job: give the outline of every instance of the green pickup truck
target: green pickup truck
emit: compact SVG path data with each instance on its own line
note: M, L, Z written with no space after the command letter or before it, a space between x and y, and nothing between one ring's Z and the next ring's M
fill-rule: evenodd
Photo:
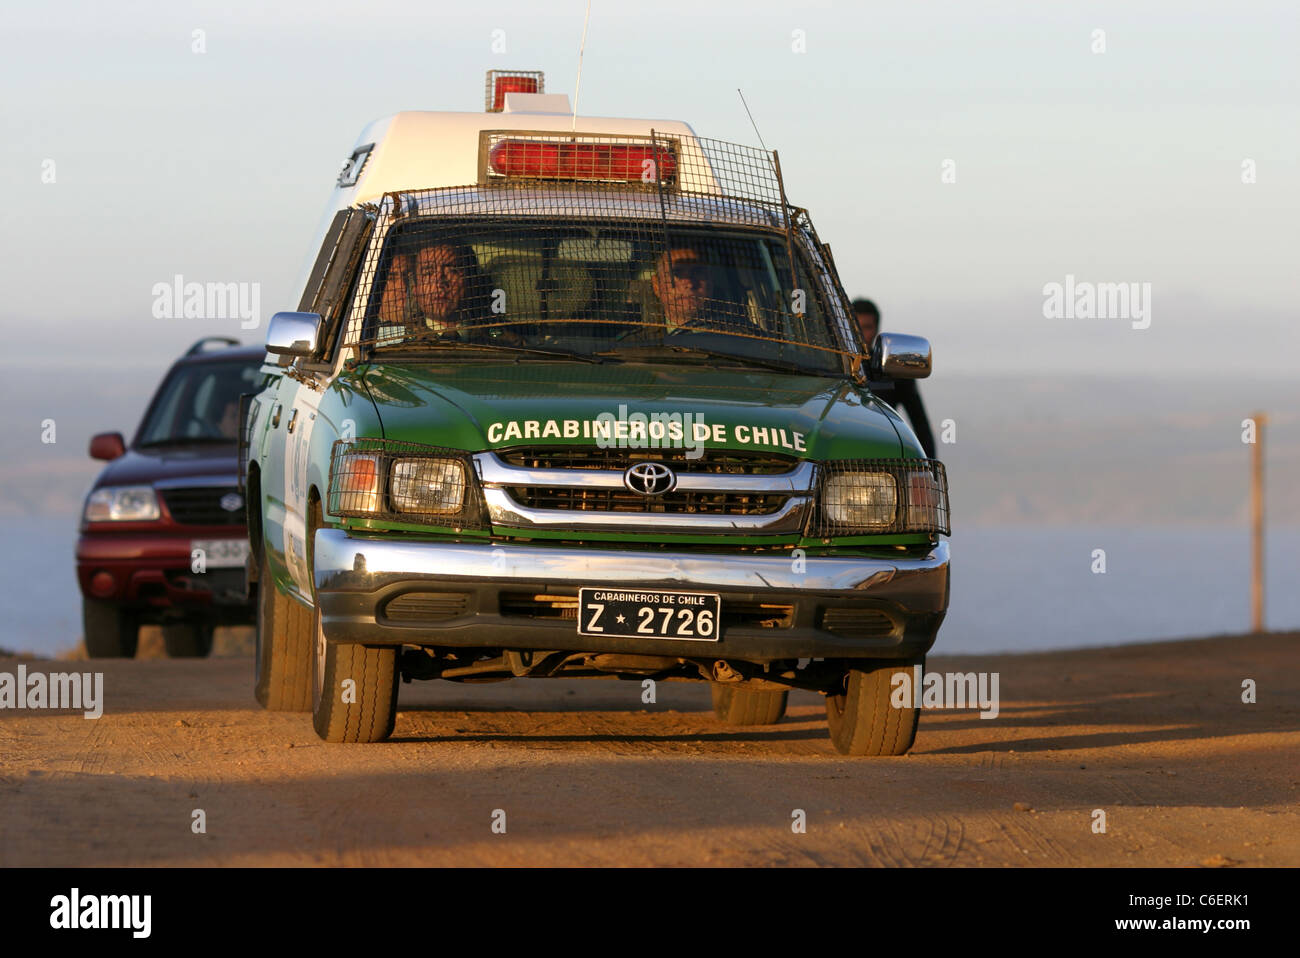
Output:
M739 726L779 722L792 687L824 693L832 743L844 755L899 755L912 746L919 716L912 702L891 702L892 676L922 664L946 612L950 582L946 473L893 410L870 392L869 380L927 376L931 353L924 339L890 333L861 344L831 257L803 210L788 203L777 155L703 139L680 121L572 118L562 96L490 93L484 113L400 113L367 127L339 176L297 311L277 313L268 324L264 390L248 397L240 452L251 542L248 577L258 602L256 697L268 709L312 711L317 734L331 742L378 742L394 731L399 678L483 681L520 676L710 681L718 719Z

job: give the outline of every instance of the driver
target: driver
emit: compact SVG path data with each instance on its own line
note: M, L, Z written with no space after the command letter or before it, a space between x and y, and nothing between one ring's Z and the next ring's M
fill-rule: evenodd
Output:
M239 420L238 416L239 408L239 400L232 400L225 404L221 418L217 426L219 436L224 439L234 440L238 439Z
M686 245L667 248L657 259L651 285L653 300L646 306L643 324L617 338L623 341L658 341L664 336L687 332L715 331L722 332L738 327L747 328L751 325L743 317L718 309L719 302L715 300L712 270L700 250Z
M652 282L652 289L661 307L666 332L670 334L694 326L708 325L705 309L712 292L712 282L709 268L698 250L688 247L666 249L658 259Z
M473 288L480 285L473 251L462 245L443 242L423 247L413 253L399 254L395 257L381 302L380 317L384 322L403 324L412 338L427 336L444 339L464 339L465 327L479 322L484 314L473 305L480 291Z

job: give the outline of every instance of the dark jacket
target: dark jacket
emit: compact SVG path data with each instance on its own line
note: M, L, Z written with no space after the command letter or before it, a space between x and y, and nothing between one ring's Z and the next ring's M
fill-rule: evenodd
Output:
M917 382L910 379L902 379L886 382L869 382L869 387L880 399L906 415L928 458L935 458L935 442L931 427L921 399Z

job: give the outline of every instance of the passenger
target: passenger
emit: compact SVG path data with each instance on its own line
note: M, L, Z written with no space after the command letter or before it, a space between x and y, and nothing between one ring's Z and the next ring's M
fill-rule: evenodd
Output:
M467 339L467 328L483 321L487 311L479 305L485 300L486 282L479 272L473 252L467 246L443 242L424 247L413 253L399 254L394 258L380 308L380 319L386 323L399 323L406 326L408 338Z
M880 399L905 412L928 458L935 458L935 443L916 380L908 379L892 380L892 389L886 385L881 391ZM871 299L854 299L852 304L864 345L870 350L880 329L880 312ZM876 384L871 384L874 392Z

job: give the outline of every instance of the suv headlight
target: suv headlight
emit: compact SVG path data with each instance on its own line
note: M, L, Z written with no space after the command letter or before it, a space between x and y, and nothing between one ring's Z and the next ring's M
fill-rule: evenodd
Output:
M149 521L159 519L161 514L157 495L152 486L137 486L103 487L92 492L86 502L83 514L83 522L122 521Z
M900 459L838 460L823 463L818 516L811 533L825 537L889 533L893 534L912 533L949 534L949 511L946 474L943 464L936 460Z
M465 497L465 474L463 465L458 459L398 459L392 462L390 490L393 508L396 512L444 515L461 511Z

